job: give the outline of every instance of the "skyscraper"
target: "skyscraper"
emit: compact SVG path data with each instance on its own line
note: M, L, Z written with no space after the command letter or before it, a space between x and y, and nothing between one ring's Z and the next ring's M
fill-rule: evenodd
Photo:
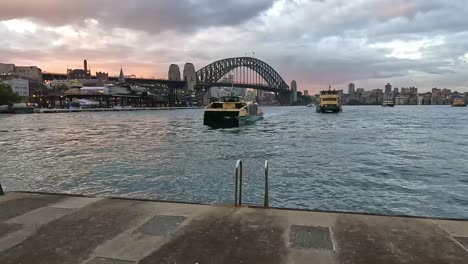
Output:
M304 96L309 96L309 91L308 90L304 90Z
M349 95L353 95L355 92L355 85L354 83L350 83L348 86L348 93Z
M389 83L388 82L385 86L385 93L387 93L388 94L392 92L392 85Z

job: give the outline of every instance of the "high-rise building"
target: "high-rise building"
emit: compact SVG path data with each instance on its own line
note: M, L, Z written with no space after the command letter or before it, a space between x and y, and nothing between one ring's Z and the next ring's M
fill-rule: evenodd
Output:
M187 89L193 91L196 84L196 74L194 66L192 63L186 63L184 66L183 73L183 77L186 82L187 82Z
M181 75L180 71L179 66L175 64L171 64L169 68L168 75L168 79L171 80L177 80L177 81L181 80Z
M387 93L388 94L392 92L392 85L389 83L388 82L385 86L385 93Z
M354 94L355 92L355 85L354 83L350 83L348 86L348 93L350 96Z
M304 96L309 96L309 91L308 90L304 90Z
M296 103L298 98L297 97L297 84L295 80L294 79L291 83L291 90L293 93L292 99L293 103Z

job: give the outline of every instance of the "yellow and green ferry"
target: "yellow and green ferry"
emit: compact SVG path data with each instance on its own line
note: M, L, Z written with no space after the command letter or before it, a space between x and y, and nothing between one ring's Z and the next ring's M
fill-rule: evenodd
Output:
M321 113L337 113L342 111L340 100L339 92L334 90L333 89L332 91L330 86L329 90L324 90L320 92L320 102L318 106L316 108L316 112Z
M204 117L204 125L214 128L218 128L237 127L250 124L263 118L263 112L261 107L256 102L245 102L240 96L226 96L220 98L220 101L211 103L205 108Z

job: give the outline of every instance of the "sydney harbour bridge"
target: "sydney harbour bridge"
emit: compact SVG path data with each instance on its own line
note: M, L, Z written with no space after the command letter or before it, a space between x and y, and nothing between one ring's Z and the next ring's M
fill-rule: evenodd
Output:
M109 77L109 81L120 82L121 85L135 85L147 87L150 93L164 93L171 106L178 101L196 100L200 102L211 87L217 87L226 86L240 88L247 88L266 91L274 93L276 97L282 105L286 105L294 103L297 99L297 91L296 82L293 80L290 87L277 71L272 67L263 61L252 57L235 57L215 61L196 71L192 63L185 63L182 75L178 66L174 64L169 65L168 79L127 78L123 81L117 77ZM48 73L43 73L43 80L65 79L67 75Z

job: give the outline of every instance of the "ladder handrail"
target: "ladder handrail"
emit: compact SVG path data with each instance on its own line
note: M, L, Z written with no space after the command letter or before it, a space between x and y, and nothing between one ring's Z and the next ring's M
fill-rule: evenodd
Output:
M236 163L235 174L235 204L233 204L237 207L242 205L242 196L243 174L243 169L242 160L238 159ZM264 166L264 177L265 182L264 191L264 208L269 208L269 184L268 180L269 174L269 164L268 160L266 160Z
M264 199L264 206L265 208L269 208L269 189L268 178L269 164L267 159L265 162L264 168L265 178L265 182Z
M235 179L235 206L240 206L242 203L242 188L243 174L242 161L239 159L236 164Z

